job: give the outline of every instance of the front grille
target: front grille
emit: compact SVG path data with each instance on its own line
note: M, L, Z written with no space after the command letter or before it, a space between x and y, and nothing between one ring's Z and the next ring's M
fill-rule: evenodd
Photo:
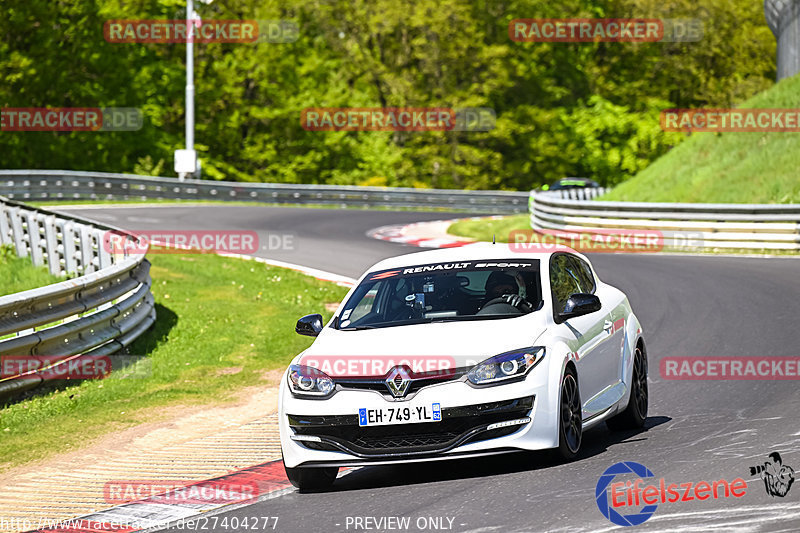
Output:
M403 398L408 398L423 388L433 385L445 383L457 380L461 378L470 370L466 368L460 368L458 369L451 369L444 372L426 372L418 373L408 372L411 378L407 389ZM382 394L388 399L394 399L391 393L384 378L376 378L372 377L368 378L350 377L352 378L335 378L337 389L346 390L373 390ZM395 386L399 387L402 382L402 376L398 375L394 379Z
M429 433L402 435L372 436L365 436L356 438L352 443L358 447L376 450L391 450L397 448L419 448L446 443L458 437L458 433L450 432L443 433Z
M358 426L358 415L320 416L289 416L289 423L297 435L312 435L322 438L323 442L302 441L303 445L313 449L330 451L341 450L363 457L441 452L468 442L475 442L508 435L518 430L522 426L511 426L485 431L486 427L491 424L526 417L532 409L534 396L511 400L443 409L441 422L362 427Z

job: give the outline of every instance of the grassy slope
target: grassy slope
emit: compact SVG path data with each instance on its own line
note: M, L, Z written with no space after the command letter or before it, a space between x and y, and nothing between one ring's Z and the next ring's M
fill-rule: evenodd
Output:
M234 398L237 391L246 386L266 385L265 371L285 367L291 358L310 344L312 339L294 334L295 320L302 315L318 312L329 318L323 304L340 301L347 289L291 271L254 262L208 255L151 255L153 291L157 306L158 320L155 327L131 347L131 353L146 355L142 370L148 377L139 378L112 374L108 379L87 381L59 390L52 390L0 409L0 471L59 452L76 448L102 434L151 421L154 407L166 414L170 406L215 404Z
M800 133L775 132L771 133L729 132L720 134L710 133L697 133L660 158L633 178L619 185L599 200L628 201L733 203L800 203ZM800 108L800 75L796 75L743 103L740 108Z
M28 257L18 257L11 246L0 247L0 296L10 294L40 287L61 281L62 279L51 275L46 267L34 267Z

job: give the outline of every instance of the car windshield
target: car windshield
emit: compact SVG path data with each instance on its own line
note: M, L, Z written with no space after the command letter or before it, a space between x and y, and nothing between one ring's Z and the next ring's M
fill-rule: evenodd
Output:
M347 301L333 326L342 330L367 329L432 322L490 319L515 317L540 309L542 305L538 260L529 259L517 260L490 260L427 264L370 272Z

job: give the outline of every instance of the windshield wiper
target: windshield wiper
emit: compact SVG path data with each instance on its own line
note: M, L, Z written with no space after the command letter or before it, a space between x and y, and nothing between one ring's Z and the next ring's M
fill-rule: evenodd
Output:
M490 319L509 318L522 316L530 313L522 313L518 314L497 314L475 315L466 315L455 317L450 317L432 318L427 320L427 323L431 323L450 322L490 320Z

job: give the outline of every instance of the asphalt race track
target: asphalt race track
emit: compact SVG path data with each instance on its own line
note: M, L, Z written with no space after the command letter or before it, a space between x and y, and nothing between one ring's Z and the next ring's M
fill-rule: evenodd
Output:
M800 482L783 498L767 495L763 480L749 474L749 466L763 464L770 452L780 451L784 464L800 469L800 392L795 381L666 381L659 376L659 360L665 356L798 356L800 327L800 260L789 258L750 258L599 254L591 258L601 278L625 291L644 326L650 365L650 412L645 432L611 433L603 427L585 433L581 458L569 464L556 465L543 453L519 453L480 459L361 468L341 476L330 493L302 494L291 491L216 516L221 518L278 516L276 531L302 532L377 531L588 531L623 530L602 515L595 501L595 487L603 470L620 461L640 462L668 484L743 478L749 482L745 497L660 504L650 520L630 530L659 531L800 531ZM130 229L257 229L263 243L268 234L294 234L293 250L262 250L259 255L355 277L375 260L419 249L369 239L364 232L380 225L450 218L447 213L433 213L207 205L199 207L111 207L70 212ZM408 529L395 522L372 522L389 517L411 517Z

